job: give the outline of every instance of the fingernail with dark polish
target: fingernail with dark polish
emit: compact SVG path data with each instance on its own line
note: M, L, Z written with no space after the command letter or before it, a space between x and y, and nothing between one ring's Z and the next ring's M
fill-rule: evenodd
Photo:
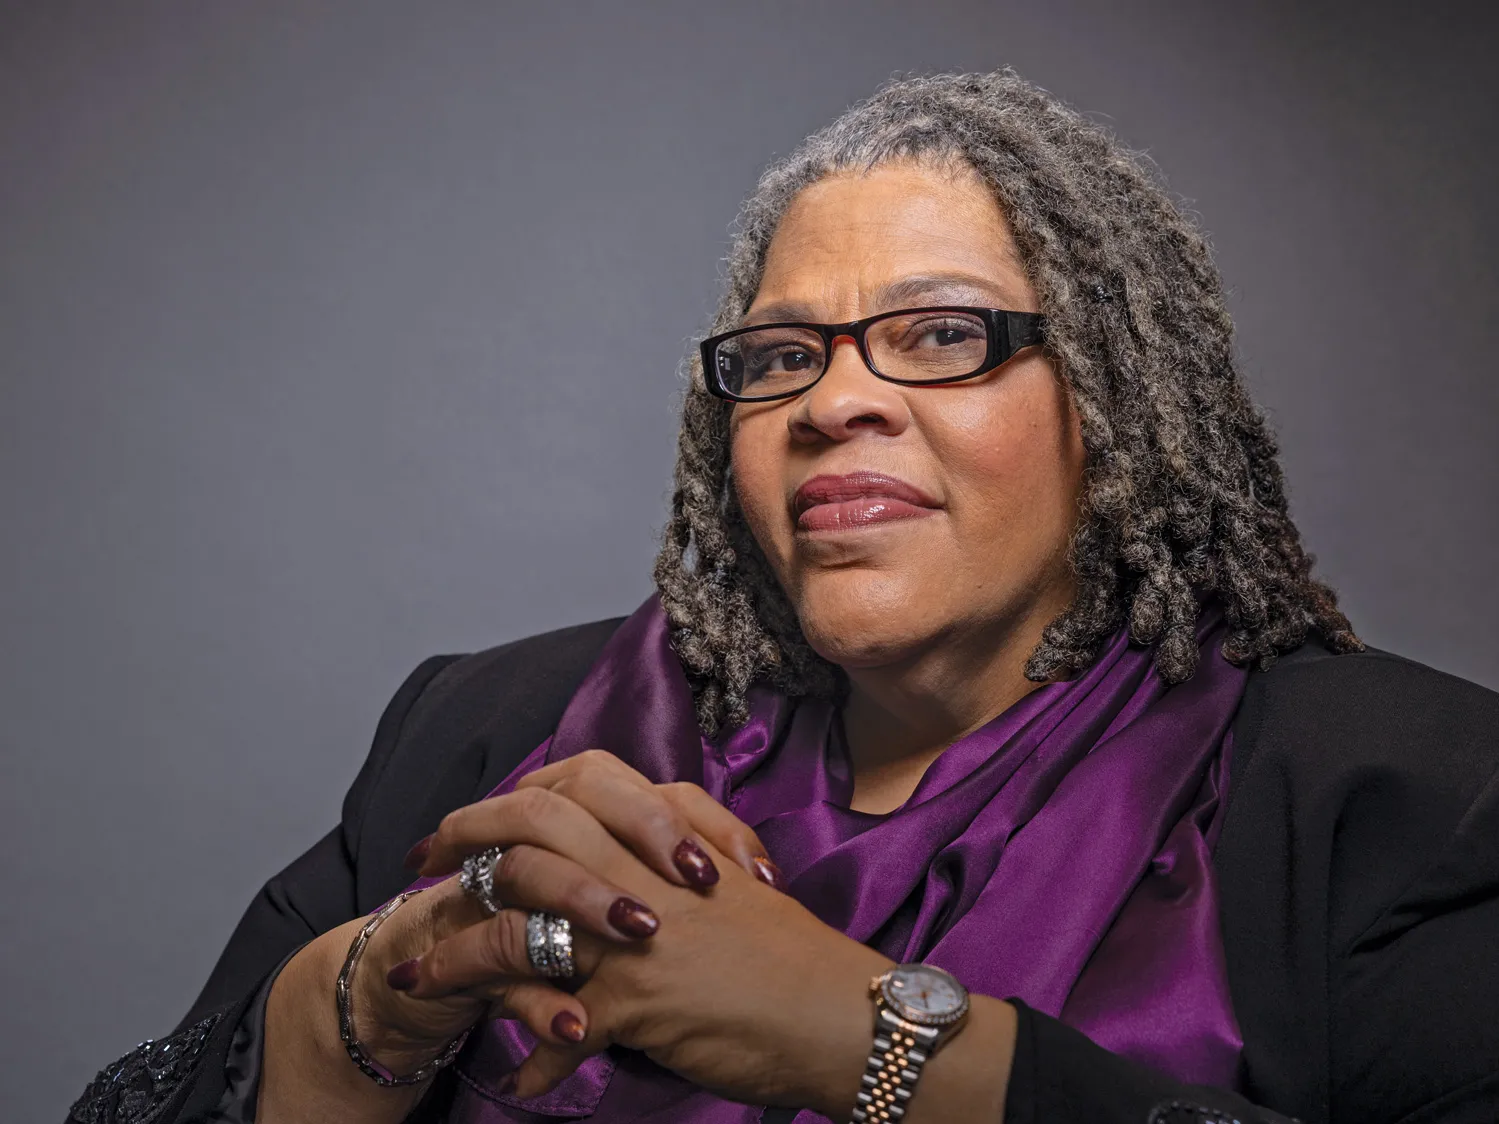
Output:
M418 870L424 865L429 853L434 835L429 834L411 847L403 861L404 867L409 870Z
M388 986L397 991L410 991L417 985L419 978L419 970L420 960L413 958L397 964L389 970L386 977Z
M566 1041L574 1043L581 1043L585 1036L585 1030L583 1025L575 1015L568 1011L562 1011L555 1016L551 1023L551 1029L556 1036Z
M752 860L757 875L761 880L773 889L784 892L785 888L784 878L776 864L766 856L757 856Z
M638 901L625 897L615 899L608 910L607 919L614 928L625 936L640 939L652 936L659 926L659 920L650 909Z
M709 857L695 842L685 838L676 848L673 854L674 863L685 879L698 888L705 888L716 884L721 876Z

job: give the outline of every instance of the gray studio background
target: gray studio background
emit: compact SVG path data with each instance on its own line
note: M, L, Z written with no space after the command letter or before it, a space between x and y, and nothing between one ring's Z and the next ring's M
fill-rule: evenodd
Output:
M632 609L643 596L670 478L678 358L711 309L729 222L761 165L896 71L1013 65L1148 149L1203 218L1231 287L1248 371L1280 428L1298 518L1368 640L1499 687L1495 329L1495 23L1482 6L1144 3L400 3L0 2L0 997L0 1119L57 1120L96 1068L178 1020L258 884L329 827L390 693L420 659Z

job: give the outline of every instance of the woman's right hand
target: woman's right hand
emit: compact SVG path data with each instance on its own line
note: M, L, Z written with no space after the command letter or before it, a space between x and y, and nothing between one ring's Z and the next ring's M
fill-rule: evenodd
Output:
M533 976L498 969L500 965L526 965L525 912L507 908L492 917L450 877L409 898L376 928L350 978L354 1037L371 1060L398 1077L413 1073L443 1052L452 1040L483 1018L513 1018L522 1021L540 1040L561 1044L579 1041L586 1032L587 1012L575 997ZM263 1061L256 1116L262 1124L313 1124L332 1119L388 1124L404 1120L425 1091L425 1085L384 1087L356 1068L342 1042L333 993L351 945L369 919L359 917L317 937L288 961L273 985L266 1007ZM437 943L453 938L484 951L498 968L470 988L438 999L416 1000L402 993L415 958L429 953ZM595 877L585 886L558 885L537 896L543 907L573 920L575 957L582 964L596 964L604 942L628 943L648 939L618 930L589 905L606 886ZM622 920L640 930L650 927L655 915L642 905ZM496 879L496 893L507 893L503 870ZM542 859L537 868L553 865Z
M658 924L650 905L566 857L582 833L609 836L662 879L704 891L719 880L703 841L762 880L770 880L763 849L749 828L691 786L656 786L624 783L602 803L610 811L599 817L558 792L529 787L462 809L469 824L477 808L495 828L491 844L507 848L496 867L495 895L511 907L492 917L451 878L412 897L391 915L372 936L352 979L355 1036L374 1059L397 1075L411 1072L440 1053L453 1038L483 1018L518 1018L538 1039L561 1045L580 1041L586 1033L588 1013L578 998L531 974L517 975L505 965L525 964L525 916L530 909L545 909L573 922L575 957L582 975L598 962L606 948L648 940ZM390 1094L357 1072L338 1041L331 989L362 918L321 936L289 963L273 991L267 1018L267 1058L262 1105L294 1104L303 1090L274 1088L286 1076L294 1086L318 1085L330 1093L329 1078L350 1092ZM497 969L463 993L439 999L409 999L402 990L416 981L415 958L442 954L446 939L460 932L467 950L480 949ZM430 837L414 846L407 865L421 867ZM322 1065L311 1064L307 1036L315 1037ZM271 1109L266 1120L298 1119Z
M539 979L514 977L498 970L498 965L525 962L524 916L510 909L492 917L451 878L410 898L375 932L354 974L352 993L355 1036L373 1058L395 1074L411 1073L441 1052L451 1040L483 1018L512 1018L523 1022L537 1037L557 1042L577 1041L586 1026L586 1012L575 998ZM436 1001L413 1000L402 989L417 960L436 944L466 929L480 947L492 947L497 970L484 987ZM596 958L595 942L645 939L649 933L599 935L595 927L581 922L581 911L558 895L550 911L565 914L574 922L575 957L590 962ZM641 903L635 916L650 925L655 916Z

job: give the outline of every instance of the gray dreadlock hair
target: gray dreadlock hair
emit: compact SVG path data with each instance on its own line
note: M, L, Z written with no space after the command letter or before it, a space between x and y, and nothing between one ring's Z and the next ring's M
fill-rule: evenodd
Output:
M1267 666L1317 629L1333 651L1362 648L1329 587L1311 576L1312 562L1290 517L1274 438L1242 382L1232 350L1232 324L1206 241L1137 157L1099 126L1010 71L910 78L889 83L768 168L741 210L727 263L726 285L711 332L736 328L758 289L772 235L797 192L828 175L903 159L969 166L991 190L1005 213L1048 323L1047 346L1078 412L1087 457L1080 516L1069 547L1077 592L1073 604L1047 627L1024 672L1034 681L1068 677L1086 667L1123 623L1137 643L1153 645L1156 669L1168 683L1192 676L1198 656L1194 632L1200 597L1216 596L1230 626L1222 654L1234 663ZM730 481L729 404L708 394L694 347L680 429L671 514L653 573L677 653L693 685L699 722L706 733L743 722L749 686L763 681L795 695L838 696L842 673L811 650L741 513Z

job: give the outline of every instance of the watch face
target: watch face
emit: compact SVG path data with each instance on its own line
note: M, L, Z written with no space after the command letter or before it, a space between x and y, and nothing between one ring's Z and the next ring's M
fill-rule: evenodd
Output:
M922 1025L941 1026L955 1021L965 1013L969 1004L967 990L947 972L927 965L902 965L891 970L880 987L886 1001L901 1017Z

